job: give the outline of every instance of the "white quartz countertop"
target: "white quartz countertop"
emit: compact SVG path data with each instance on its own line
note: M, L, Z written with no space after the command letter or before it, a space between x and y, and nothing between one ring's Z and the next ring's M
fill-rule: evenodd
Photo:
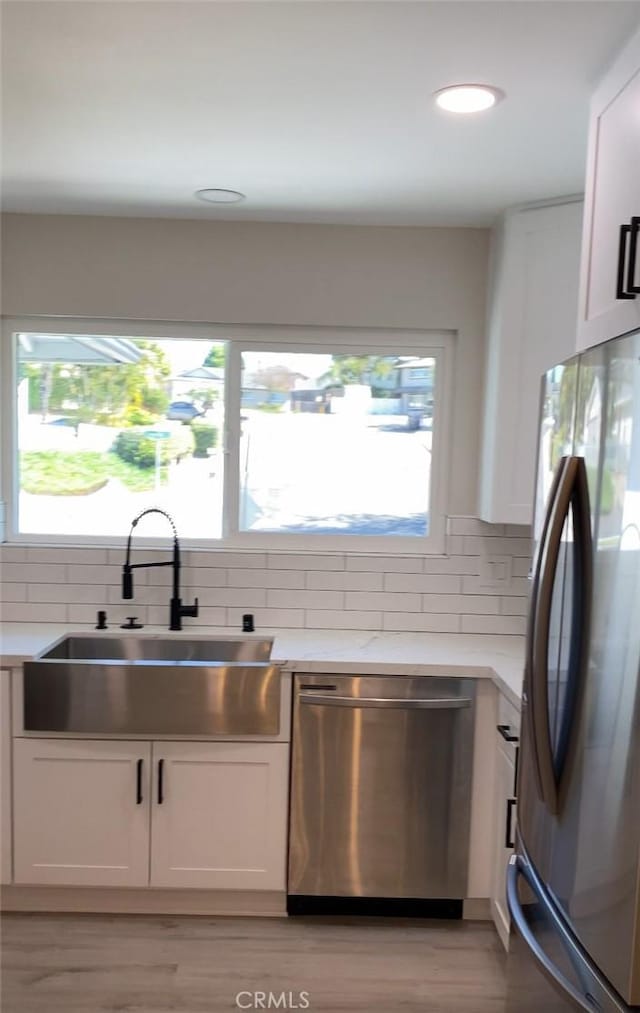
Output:
M145 627L142 634L182 638L233 636L273 637L272 659L291 671L306 673L381 675L423 675L490 678L513 704L520 706L524 660L524 638L516 636L500 636L436 633L405 633L314 630L260 629L254 634L243 634L236 629L192 625L178 634L159 627ZM60 637L69 633L102 635L91 628L59 624L12 623L0 625L0 666L11 667L30 659ZM140 632L128 633L114 626L103 635L134 636Z

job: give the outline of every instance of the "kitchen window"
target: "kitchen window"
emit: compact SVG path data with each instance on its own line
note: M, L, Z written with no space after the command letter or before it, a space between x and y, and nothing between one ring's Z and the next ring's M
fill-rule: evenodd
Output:
M70 542L123 540L135 515L153 504L172 514L181 537L199 545L378 551L442 551L443 503L442 446L446 432L447 335L399 333L189 326L82 327L50 322L48 327L10 327L7 343L11 356L10 418L4 418L15 452L5 469L5 482L12 489L9 536L16 540ZM164 528L154 529L151 517L145 535L164 538Z

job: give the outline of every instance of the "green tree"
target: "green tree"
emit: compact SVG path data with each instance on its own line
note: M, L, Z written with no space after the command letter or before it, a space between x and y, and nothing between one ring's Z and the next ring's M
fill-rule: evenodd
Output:
M218 345L212 345L203 362L204 366L219 368L224 368L225 364L225 346L220 344Z
M79 365L71 363L47 363L29 364L25 366L30 382L30 407L38 409L45 415L49 411L72 411L79 421L118 424L129 421L128 417L132 412L138 419L142 412L154 417L165 412L169 402L168 388L171 366L161 346L151 341L141 340L135 343L143 353L138 362L125 364L109 364Z
M187 397L202 410L206 411L211 409L219 396L219 392L210 387L191 388L187 393Z
M387 377L393 370L397 361L394 357L339 355L335 355L328 376L332 380L344 384L373 384L375 380Z

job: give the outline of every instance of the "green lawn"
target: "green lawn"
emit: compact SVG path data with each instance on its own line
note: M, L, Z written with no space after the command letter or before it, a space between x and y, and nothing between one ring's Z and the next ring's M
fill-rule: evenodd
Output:
M91 451L66 452L60 451L33 451L20 454L20 482L22 490L30 493L47 495L75 495L88 494L98 488L109 478L117 478L131 491L147 491L155 486L155 468L143 469L122 460L112 452L102 453ZM166 477L166 466L161 471L162 479Z

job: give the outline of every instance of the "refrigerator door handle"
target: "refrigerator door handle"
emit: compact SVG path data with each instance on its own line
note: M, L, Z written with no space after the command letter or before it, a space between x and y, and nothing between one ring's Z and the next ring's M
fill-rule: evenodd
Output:
M549 494L548 505L535 563L527 634L524 699L531 742L533 768L540 798L553 813L557 811L557 791L553 765L548 716L548 651L549 629L555 573L560 548L562 531L571 500L570 457L563 457L558 464Z
M542 900L530 871L528 863L518 853L510 857L507 873L507 905L511 919L517 931L528 948L539 969L556 989L571 1001L575 1009L588 1013L593 1013L600 1008L598 1004L589 1002L585 996L581 994L544 951L530 927L521 906L518 894L518 879L522 876L538 900ZM572 941L567 939L566 932L549 907L547 910L565 946L572 948Z
M551 501L545 530L546 538L541 548L536 591L535 613L532 624L530 669L528 691L530 725L540 798L551 813L557 814L560 807L560 781L572 738L574 716L578 699L585 656L591 596L591 530L588 486L585 463L583 457L574 456L562 458L555 494ZM572 506L574 523L574 605L572 617L569 689L558 756L559 762L557 772L550 733L548 711L548 653L553 592L565 523Z
M566 786L576 731L576 716L578 712L584 684L584 673L588 658L593 576L593 551L591 527L591 511L587 473L584 458L579 457L571 459L576 462L572 497L573 531L572 604L569 637L570 644L565 702L560 722L555 765L559 808L563 805L563 786Z

